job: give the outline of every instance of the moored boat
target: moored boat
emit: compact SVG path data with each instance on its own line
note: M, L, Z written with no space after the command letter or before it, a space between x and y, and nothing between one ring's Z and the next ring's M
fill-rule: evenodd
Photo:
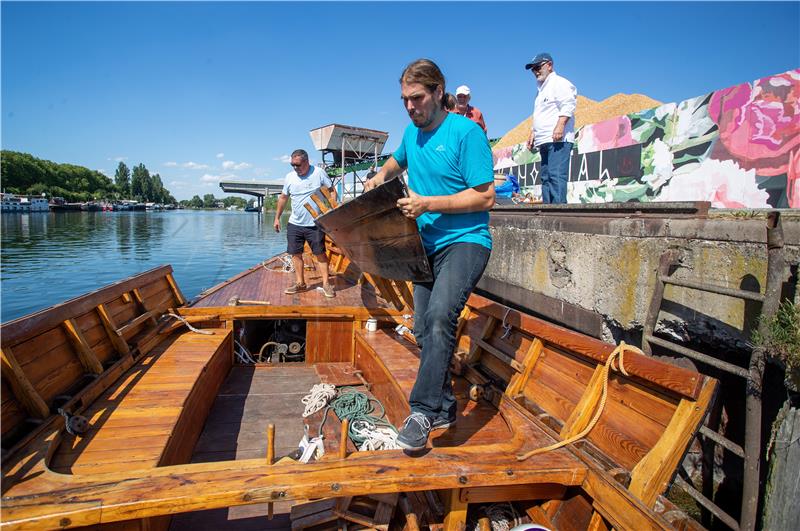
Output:
M42 197L19 196L9 193L2 193L0 196L0 211L5 213L10 212L30 213L33 212L49 212L49 204L46 198Z

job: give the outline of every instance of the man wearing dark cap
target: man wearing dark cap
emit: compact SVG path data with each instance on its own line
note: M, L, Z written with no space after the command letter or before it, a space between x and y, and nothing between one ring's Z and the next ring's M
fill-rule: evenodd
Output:
M547 52L537 54L525 67L535 75L539 92L535 100L532 129L527 144L528 149L532 151L534 147L539 149L541 156L541 169L542 199L543 203L552 203L565 204L567 200L567 185L570 155L574 141L574 113L576 106L577 90L571 82L555 73L552 56Z

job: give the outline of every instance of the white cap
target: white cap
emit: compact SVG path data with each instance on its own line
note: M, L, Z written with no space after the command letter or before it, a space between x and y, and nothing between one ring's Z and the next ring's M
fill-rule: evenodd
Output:
M460 95L463 94L469 96L471 91L469 87L465 85L460 85L456 90L456 95Z

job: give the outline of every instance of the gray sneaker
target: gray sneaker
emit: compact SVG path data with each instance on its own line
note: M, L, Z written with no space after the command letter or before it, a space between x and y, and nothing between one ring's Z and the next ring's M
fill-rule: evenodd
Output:
M306 284L303 284L295 283L284 291L285 294L293 294L301 292L306 291L308 288Z
M330 298L336 297L335 296L335 294L333 286L328 285L330 286L324 287L326 286L321 286L316 289L321 290L325 297Z
M454 425L457 421L457 417L453 416L455 417L450 418L444 417L439 417L435 418L431 424L431 430L442 429L446 429Z
M432 428L430 420L424 414L417 412L412 412L405 420L403 426L398 432L397 443L401 448L408 450L420 450L426 447L429 434Z

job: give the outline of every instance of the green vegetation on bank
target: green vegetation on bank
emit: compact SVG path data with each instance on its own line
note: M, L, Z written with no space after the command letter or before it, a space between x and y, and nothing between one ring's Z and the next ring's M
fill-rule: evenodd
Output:
M219 204L225 208L232 206L236 206L242 208L255 206L255 199L247 200L237 196L228 196L222 199L218 199L212 194L205 194L202 198L198 195L193 196L191 200L182 200L178 203L186 208L219 208ZM265 197L263 204L265 205L266 210L275 210L277 203L277 197Z
M796 392L800 391L800 305L786 299L779 307L778 311L768 320L765 335L755 331L753 335L754 347L763 349L766 355L779 362L784 366L787 372L787 384ZM764 320L764 315L759 318Z
M113 181L99 171L72 164L62 164L40 159L26 153L4 150L0 154L0 180L5 191L21 195L40 195L44 193L49 197L62 197L69 202L104 200L135 199L142 202L151 202L167 204L176 203L175 199L163 185L159 174L152 175L142 163L134 166L132 172L123 162L119 163Z

